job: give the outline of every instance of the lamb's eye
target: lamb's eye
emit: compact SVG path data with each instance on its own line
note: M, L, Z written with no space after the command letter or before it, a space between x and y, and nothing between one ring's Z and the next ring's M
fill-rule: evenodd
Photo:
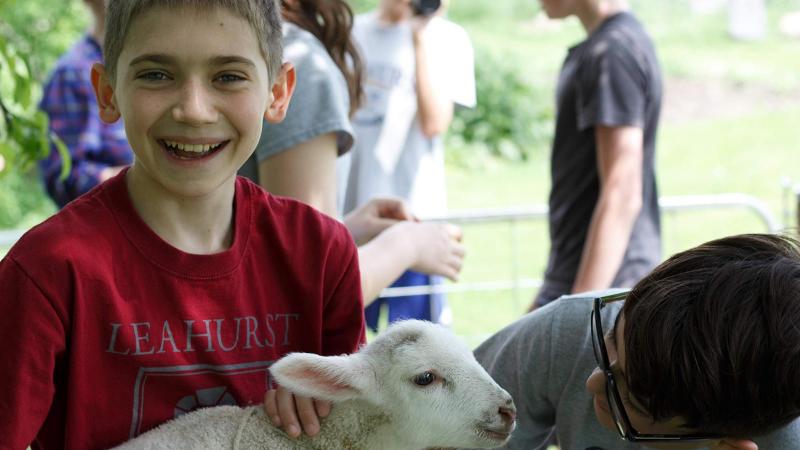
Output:
M435 381L436 377L433 373L429 372L424 372L417 375L413 378L413 382L419 386L425 386L429 385Z

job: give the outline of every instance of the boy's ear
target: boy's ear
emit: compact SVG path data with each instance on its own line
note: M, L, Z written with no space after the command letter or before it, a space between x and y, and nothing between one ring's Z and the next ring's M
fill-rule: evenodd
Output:
M291 97L294 91L296 82L296 75L295 70L292 64L287 62L282 65L279 73L275 81L272 86L271 95L271 102L264 116L267 122L275 124L280 122L285 118Z
M92 67L91 72L91 79L99 111L99 115L102 120L107 123L111 123L115 122L121 117L115 102L113 86L103 65L99 63L95 63Z

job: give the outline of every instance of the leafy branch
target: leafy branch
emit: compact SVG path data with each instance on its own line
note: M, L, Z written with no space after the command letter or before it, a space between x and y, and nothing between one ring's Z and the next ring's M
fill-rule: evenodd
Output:
M40 93L40 86L33 77L29 61L31 56L21 50L22 46L16 45L7 29L0 29L0 110L2 110L2 121L0 121L0 155L5 162L1 176L12 171L28 171L35 162L48 156L52 142L63 160L61 176L65 177L70 171L70 156L64 143L54 134L49 131L47 115L38 109L35 99Z

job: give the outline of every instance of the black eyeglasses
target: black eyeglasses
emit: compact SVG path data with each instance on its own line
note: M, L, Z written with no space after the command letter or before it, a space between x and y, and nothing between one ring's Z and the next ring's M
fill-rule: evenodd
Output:
M621 292L606 296L595 298L591 315L591 323L594 355L599 368L603 371L606 378L606 395L615 425L622 439L631 442L675 442L679 441L686 442L703 441L715 439L720 439L721 436L692 434L680 435L674 434L643 434L634 429L626 412L611 366L605 342L600 311L606 304L618 301L623 301L627 296L628 292Z

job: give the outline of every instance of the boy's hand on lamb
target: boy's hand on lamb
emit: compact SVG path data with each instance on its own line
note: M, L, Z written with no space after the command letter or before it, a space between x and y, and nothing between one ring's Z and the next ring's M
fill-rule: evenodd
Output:
M291 437L295 438L300 436L303 431L309 436L314 436L319 433L320 427L319 418L325 418L330 412L331 406L329 402L296 395L281 386L276 389L267 391L264 400L264 408L267 415L275 426L281 427Z

